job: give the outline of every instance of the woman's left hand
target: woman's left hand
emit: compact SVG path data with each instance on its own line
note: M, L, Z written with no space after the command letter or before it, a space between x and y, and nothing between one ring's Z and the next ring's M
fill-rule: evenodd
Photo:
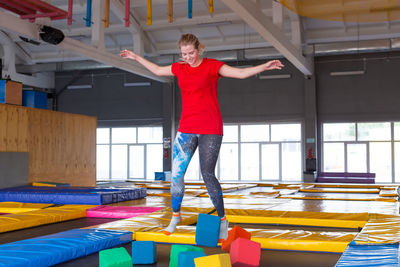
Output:
M284 66L281 62L280 60L272 60L265 63L265 70L282 69Z

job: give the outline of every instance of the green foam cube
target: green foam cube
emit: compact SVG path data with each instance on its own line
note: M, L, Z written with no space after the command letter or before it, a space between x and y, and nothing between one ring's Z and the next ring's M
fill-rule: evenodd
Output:
M190 245L172 245L171 247L170 260L169 267L178 267L178 257L180 252L195 251L205 252L204 251L204 249L202 248Z
M127 252L125 248L121 247L119 248L115 248L103 250L99 252L99 267L132 267L132 259L128 252Z

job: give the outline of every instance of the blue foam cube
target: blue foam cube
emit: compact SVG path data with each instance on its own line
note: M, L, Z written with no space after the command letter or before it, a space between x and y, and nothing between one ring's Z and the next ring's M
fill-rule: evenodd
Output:
M178 267L195 267L194 259L200 257L208 256L203 252L205 251L186 251L184 252L180 252L178 255Z
M153 241L135 241L133 242L132 243L132 263L135 264L153 264L158 261L157 260L157 252L156 243Z
M6 80L0 80L0 103L6 103Z
M165 177L165 173L163 172L155 172L155 180L161 181L165 181L166 180Z
M30 90L23 90L22 95L22 105L28 107L36 108L47 109L47 93Z
M218 243L219 237L219 233L221 220L220 217L212 215L204 214L199 214L198 217L196 228L195 239L196 244L201 246L216 247Z

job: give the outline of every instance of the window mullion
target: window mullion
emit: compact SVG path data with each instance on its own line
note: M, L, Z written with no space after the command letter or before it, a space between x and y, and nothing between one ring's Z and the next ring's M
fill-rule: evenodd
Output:
M279 179L278 179L281 183L283 180L283 175L282 166L283 168L282 163L283 165L282 157L283 153L282 152L282 143L280 142L278 143L279 149Z
M259 147L259 165L258 163L259 169L259 176L258 181L261 181L262 179L262 143L260 142L258 143Z
M129 144L125 144L127 145L127 177L126 175L127 179L127 181L130 177L130 146Z
M395 181L395 155L394 134L394 122L392 122L390 123L391 127L391 154L392 170L392 183L396 182Z
M238 132L238 181L241 181L242 177L241 176L241 126L239 123Z
M112 178L112 128L109 128L109 180L113 179Z

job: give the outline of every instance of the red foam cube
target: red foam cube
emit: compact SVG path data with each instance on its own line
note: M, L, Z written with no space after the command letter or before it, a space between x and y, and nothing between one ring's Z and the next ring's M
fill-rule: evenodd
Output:
M251 233L248 232L244 229L236 225L232 228L232 229L228 231L228 235L227 239L222 242L221 247L223 251L229 252L230 250L231 243L240 237L243 238L251 240Z
M261 247L260 243L255 242L248 239L238 237L236 240L232 242L230 250L230 256L232 267L258 267L260 263Z

